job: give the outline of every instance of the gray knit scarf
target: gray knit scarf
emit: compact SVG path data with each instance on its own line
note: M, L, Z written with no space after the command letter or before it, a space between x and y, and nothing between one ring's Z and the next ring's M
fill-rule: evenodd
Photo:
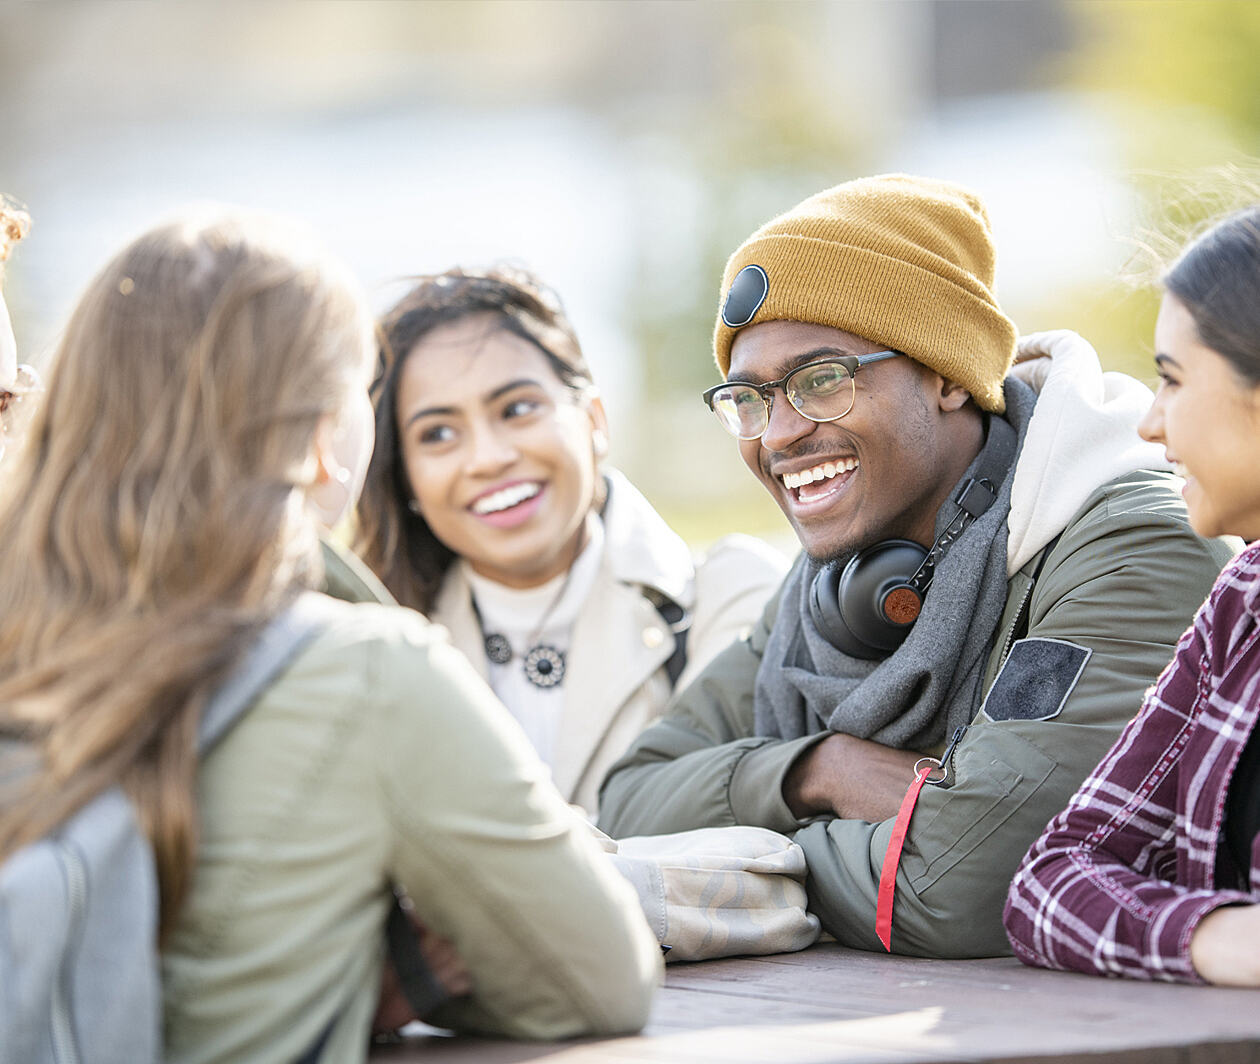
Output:
M1005 384L1006 417L990 416L985 444L961 480L986 477L998 487L994 503L965 529L938 563L920 615L905 642L885 660L877 662L854 658L836 649L816 630L808 609L809 586L821 565L802 553L783 584L778 614L757 674L755 710L756 735L792 739L828 728L898 748L929 749L975 715L987 656L1005 605L1007 524L1014 467L1035 402L1035 393L1021 382L1008 378ZM957 485L938 515L935 532L938 536L959 511L954 502Z

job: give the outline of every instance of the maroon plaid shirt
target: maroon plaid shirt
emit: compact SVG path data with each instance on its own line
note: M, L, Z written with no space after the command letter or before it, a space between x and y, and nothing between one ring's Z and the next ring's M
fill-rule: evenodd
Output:
M1247 548L1224 570L1138 714L1062 813L1053 820L1025 858L1012 883L1003 919L1016 955L1027 964L1147 979L1201 982L1189 959L1189 939L1199 920L1214 908L1236 902L1260 902L1260 847L1253 846L1250 870L1243 870L1251 894L1217 887L1218 882L1233 883L1232 863L1221 847L1221 828L1229 780L1260 712L1260 545Z

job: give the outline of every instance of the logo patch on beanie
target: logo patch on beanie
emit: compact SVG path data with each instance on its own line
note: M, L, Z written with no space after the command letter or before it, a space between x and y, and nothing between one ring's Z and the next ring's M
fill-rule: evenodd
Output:
M759 265L751 264L741 269L730 286L721 314L722 322L730 328L738 328L748 324L762 305L768 293L768 277L765 270Z

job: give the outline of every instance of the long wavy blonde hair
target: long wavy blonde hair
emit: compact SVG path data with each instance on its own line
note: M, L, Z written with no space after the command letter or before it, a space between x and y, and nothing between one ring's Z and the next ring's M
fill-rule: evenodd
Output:
M222 213L165 224L134 241L98 274L73 313L50 370L48 394L0 491L0 731L23 738L34 763L0 805L0 859L53 828L104 788L119 781L132 798L157 856L165 930L186 893L195 853L195 732L203 703L260 629L299 589L318 578L318 533L304 501L314 474L313 444L320 419L338 416L372 355L370 315L350 279L302 236L263 218Z

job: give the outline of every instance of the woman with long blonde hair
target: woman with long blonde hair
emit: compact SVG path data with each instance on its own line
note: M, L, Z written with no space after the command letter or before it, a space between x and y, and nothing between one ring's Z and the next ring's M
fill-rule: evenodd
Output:
M349 277L305 236L260 217L216 213L182 218L137 238L97 275L74 310L54 360L46 399L0 487L0 729L38 753L36 770L0 793L0 861L52 830L106 787L121 782L153 847L158 870L167 1058L172 1061L292 1061L317 1044L323 1061L363 1060L380 967L381 930L395 882L413 898L418 918L452 942L473 986L439 1017L443 1023L536 1038L631 1029L642 1023L661 961L635 901L553 788L528 744L463 658L417 614L393 607L329 602L333 618L203 762L194 741L202 708L270 620L321 577L318 531L354 503L371 452L373 419L367 392L375 351L369 313Z

